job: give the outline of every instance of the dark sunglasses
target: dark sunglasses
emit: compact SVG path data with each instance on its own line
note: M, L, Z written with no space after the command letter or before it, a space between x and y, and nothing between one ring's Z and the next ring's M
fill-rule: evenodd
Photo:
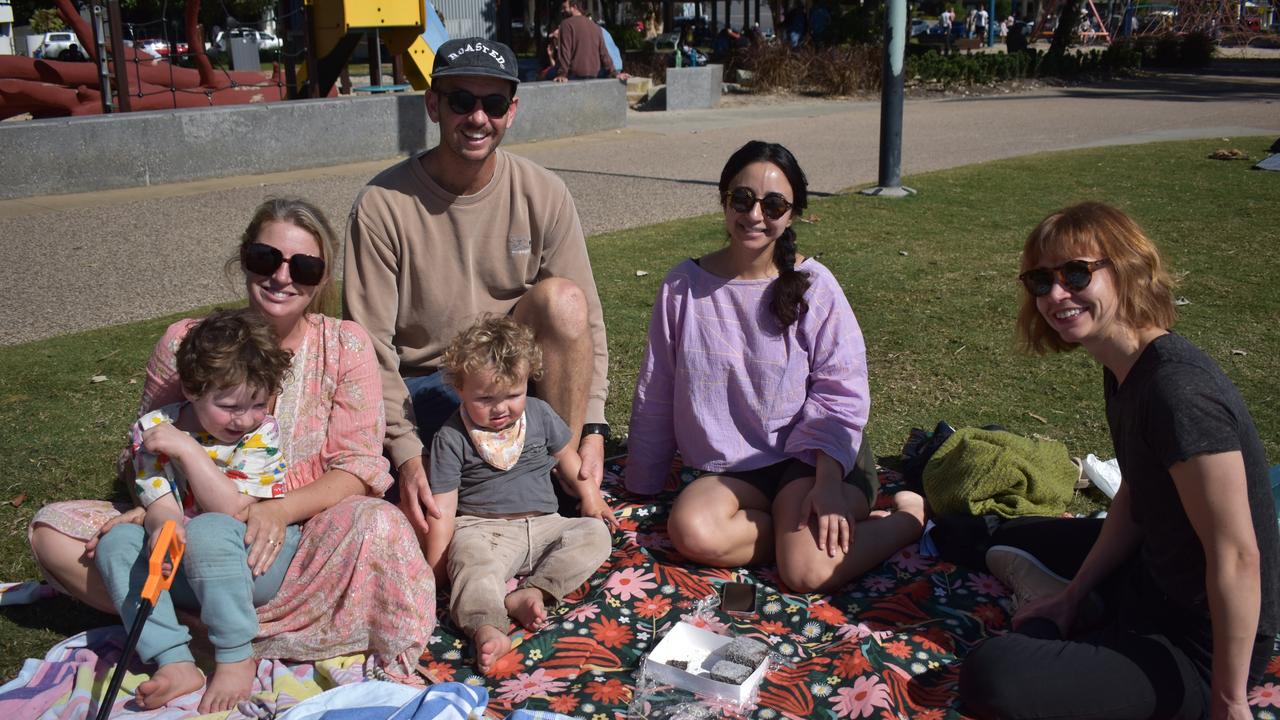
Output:
M1079 291L1085 289L1090 283L1094 272L1111 264L1109 259L1104 258L1095 261L1073 260L1053 268L1038 268L1027 271L1019 275L1019 279L1031 295L1038 297L1046 295L1051 291L1055 281L1069 291Z
M501 94L493 94L482 96L477 96L466 89L460 89L449 92L437 91L438 94L444 97L453 112L462 115L470 115L474 110L478 99L485 114L491 118L499 118L504 116L508 111L512 103L512 99Z
M756 203L760 204L763 215L772 220L776 220L787 214L792 209L792 203L780 194L770 193L761 198L757 198L752 191L746 188L738 188L727 193L726 200L730 207L738 213L750 213Z
M243 251L242 262L245 269L258 275L267 276L274 275L277 269L287 261L279 250L267 244L254 242L248 245ZM326 264L322 258L303 254L296 254L287 259L291 279L296 283L312 286L319 285L324 278Z

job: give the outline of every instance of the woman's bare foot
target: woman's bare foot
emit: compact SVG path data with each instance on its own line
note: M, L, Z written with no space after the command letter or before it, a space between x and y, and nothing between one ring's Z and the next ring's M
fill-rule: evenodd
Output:
M256 674L257 662L255 658L251 657L242 661L216 664L213 674L201 699L198 709L201 714L214 713L234 709L239 702L249 698Z
M512 592L506 596L504 603L508 614L519 624L530 632L535 632L543 628L547 622L547 613L543 597L543 593L540 589L532 587L525 587Z
M502 631L492 625L482 625L472 638L475 645L476 665L478 670L483 674L491 670L497 660L507 653L511 647L510 638Z
M140 684L135 691L135 700L142 708L155 709L162 707L170 700L197 690L204 686L204 676L193 662L177 662L163 665L152 675L151 679Z

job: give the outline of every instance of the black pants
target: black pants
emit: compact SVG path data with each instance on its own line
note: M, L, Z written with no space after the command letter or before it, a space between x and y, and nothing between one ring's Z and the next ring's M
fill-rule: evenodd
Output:
M982 718L1207 718L1210 704L1209 686L1210 636L1207 619L1175 616L1166 599L1151 596L1155 590L1138 563L1130 563L1099 589L1108 610L1108 620L1102 628L1069 640L1061 638L1053 622L1034 618L1015 631L986 641L964 659L958 689L966 712ZM993 534L992 544L1013 545L1029 551L1061 576L1072 577L1078 571L1098 535L1102 521L1053 519L1004 527Z

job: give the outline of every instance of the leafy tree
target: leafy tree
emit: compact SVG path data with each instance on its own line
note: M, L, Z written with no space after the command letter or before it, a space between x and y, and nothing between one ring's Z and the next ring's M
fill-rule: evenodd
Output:
M34 32L41 33L67 29L56 9L44 8L34 11L30 17L30 24Z

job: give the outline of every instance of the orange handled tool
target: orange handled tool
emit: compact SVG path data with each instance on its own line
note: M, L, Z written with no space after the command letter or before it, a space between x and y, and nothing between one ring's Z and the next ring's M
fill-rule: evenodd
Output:
M127 664L136 647L140 634L162 591L168 590L173 584L185 547L178 538L175 521L168 521L163 525L148 561L148 576L140 595L137 611L120 658L113 673L106 692L99 706L96 720L107 720L110 714L124 677Z

